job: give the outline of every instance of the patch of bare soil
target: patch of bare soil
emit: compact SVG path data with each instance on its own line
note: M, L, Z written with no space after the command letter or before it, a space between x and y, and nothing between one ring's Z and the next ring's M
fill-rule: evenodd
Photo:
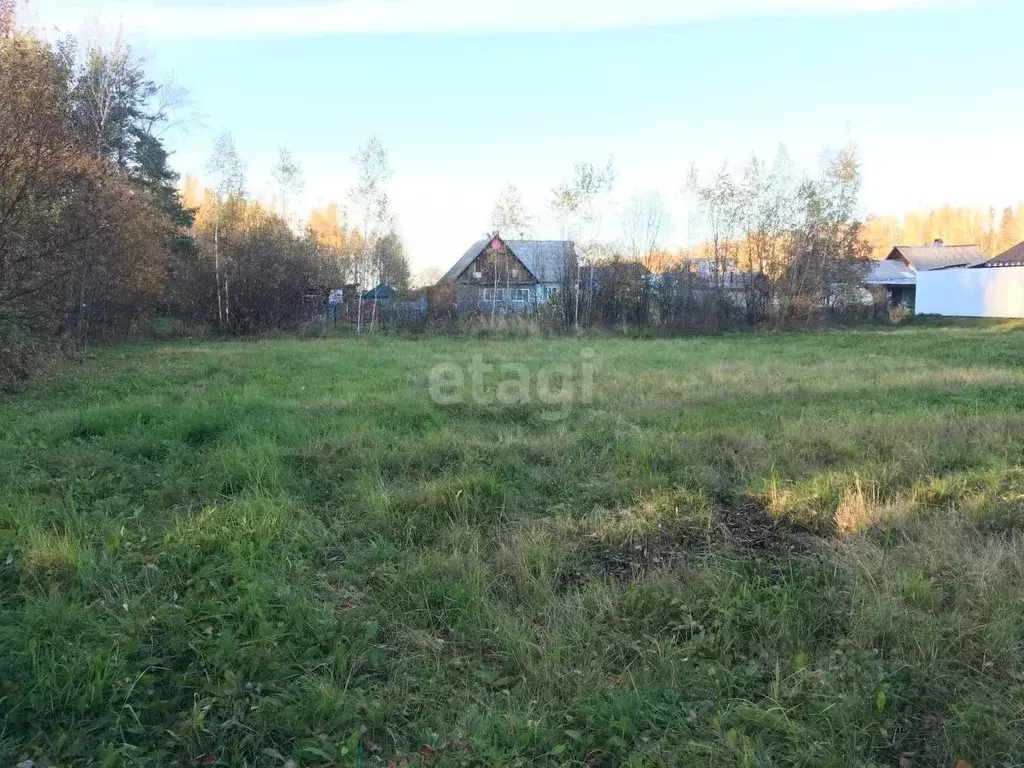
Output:
M653 540L648 540L604 551L599 554L594 564L594 569L619 581L627 583L644 578L649 572L662 570L687 558L693 558L695 554L706 549L705 542L693 539L674 540L666 537Z
M692 562L724 543L740 557L752 560L774 562L810 554L814 549L815 534L805 527L787 520L772 517L756 499L744 497L731 502L720 504L717 515L718 535L685 535L665 533L655 538L603 550L597 554L591 566L593 570L627 584L643 578L652 572L668 569L679 563ZM577 580L581 574L572 574Z
M720 506L718 516L719 524L727 542L738 554L752 559L774 561L807 552L814 535L809 529L798 524L769 515L761 503L751 497L743 497L730 504Z

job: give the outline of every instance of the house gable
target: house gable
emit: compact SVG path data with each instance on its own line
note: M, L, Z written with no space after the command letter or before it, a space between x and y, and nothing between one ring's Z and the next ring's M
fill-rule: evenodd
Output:
M537 279L502 239L496 235L484 244L479 253L454 277L454 282L461 284L487 285L532 285L538 283Z
M899 247L894 247L886 258L886 261L896 261L900 262L906 266L912 268L912 266L905 256L904 256Z

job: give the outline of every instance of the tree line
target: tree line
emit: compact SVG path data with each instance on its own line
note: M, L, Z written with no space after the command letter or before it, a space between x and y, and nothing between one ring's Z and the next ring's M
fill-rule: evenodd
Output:
M259 203L247 189L247 164L229 133L218 135L206 168L205 187L191 177L182 181L170 165L165 135L179 118L181 91L148 75L144 60L122 40L96 37L48 41L18 23L14 0L0 0L0 360L25 339L53 341L80 348L93 341L147 333L156 317L169 318L187 331L241 334L296 327L323 314L330 291L341 287L356 298L355 323L375 323L378 304L371 301L364 319L363 291L381 283L403 292L412 284L408 259L391 210L387 189L392 172L387 151L373 136L351 158L357 175L344 209L333 203L303 215L297 210L304 186L303 171L284 147L273 169L274 203ZM895 243L923 243L936 239L978 243L993 255L1024 238L1024 204L1001 212L945 207L895 218L858 216L861 169L853 146L828 153L818 172L799 172L783 155L769 166L755 158L741 168L690 174L683 184L699 223L694 245L674 251L666 247L671 216L660 192L640 191L613 207L614 165L579 163L551 192L547 208L562 238L575 241L577 258L565 270L562 290L543 315L561 328L630 327L688 330L772 321L801 322L866 307L862 281L870 257L882 258ZM508 184L495 203L490 229L515 240L532 237L537 224L516 187ZM618 236L609 238L609 211L615 209Z
M941 206L908 212L901 217L889 216L872 216L866 220L864 236L870 247L874 258L885 258L894 245L918 245L931 243L940 238L948 244L963 244L980 245L984 252L994 257L1024 241L1024 202L1013 206L1008 206L999 211L991 207L986 209L967 206Z
M19 366L14 347L42 339L82 347L92 341L146 331L157 316L233 334L292 327L311 316L311 308L323 303L331 287L385 280L401 286L409 280L403 245L393 226L384 185L390 173L385 149L373 138L353 158L360 176L351 200L361 219L357 228L323 215L302 223L293 208L302 186L302 171L284 149L273 172L278 195L274 207L264 206L246 194L246 165L229 134L218 137L207 169L210 183L205 190L192 181L179 190L179 176L170 166L164 135L178 118L181 91L148 76L143 58L120 39L104 40L101 35L48 41L19 23L15 0L0 0L0 357L6 356L8 370Z
M888 313L884 291L862 286L872 260L884 259L896 245L926 245L940 239L949 244L974 244L993 257L1024 241L1024 203L997 210L948 205L908 212L903 217L858 215L861 169L855 146L824 152L818 173L798 171L783 148L770 166L754 156L744 167L703 174L693 168L682 187L692 206L687 216L696 234L693 245L673 250L665 246L672 214L659 191L639 191L616 205L611 199L616 175L612 165L577 164L571 177L552 188L548 206L564 237L576 240L579 259L565 281L561 313L563 325L589 327L634 327L685 330L770 322L811 322L837 316L848 319ZM491 229L521 239L532 235L536 218L528 211L517 188L509 183L500 193L493 209ZM607 214L618 219L618 237L607 238Z
M209 185L204 188L192 178L185 179L182 195L187 208L195 213L191 231L199 256L194 268L183 274L189 280L175 293L180 302L167 308L168 316L192 319L226 332L249 333L273 329L293 329L323 313L331 290L343 288L359 302L367 288L383 283L402 291L409 286L410 273L404 245L395 228L384 186L390 174L387 152L376 137L371 137L353 156L358 178L349 198L361 223L350 225L351 212L332 204L313 211L305 222L292 207L304 187L303 171L287 149L282 147L272 172L276 199L272 209L249 197L246 187L246 164L229 132L217 136L207 167Z
M839 314L864 314L872 309L872 297L861 287L869 266L870 247L857 211L862 172L854 146L827 153L818 174L799 173L786 160L769 167L755 157L739 172L724 168L710 175L692 169L685 183L701 225L698 244L672 252L665 247L671 217L659 191L636 192L617 206L611 200L616 175L612 164L577 163L571 176L552 188L549 205L564 238L576 242L576 259L565 271L559 304L561 325L568 327L629 327L689 331L771 322L811 322ZM491 223L494 230L521 238L531 234L533 219L514 185L508 185L496 201ZM605 217L610 211L619 215L618 237L608 238Z
M141 314L156 308L163 300L174 269L195 259L195 248L188 231L193 215L182 205L158 130L168 119L172 94L148 78L130 49L118 42L106 47L94 41L47 42L18 26L13 0L0 0L0 333L21 332L83 340L102 328L124 328Z

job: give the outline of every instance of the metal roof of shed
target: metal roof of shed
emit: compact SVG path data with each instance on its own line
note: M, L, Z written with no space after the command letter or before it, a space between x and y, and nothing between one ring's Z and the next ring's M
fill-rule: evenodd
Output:
M1024 242L1022 242L1003 253L984 263L976 266L983 267L1024 266Z
M978 245L936 245L923 246L896 246L888 256L886 260L905 260L915 271L927 271L957 267L971 267L987 262L989 258Z
M913 269L906 266L897 260L885 260L874 263L871 270L863 282L868 285L916 285L917 277L916 273Z

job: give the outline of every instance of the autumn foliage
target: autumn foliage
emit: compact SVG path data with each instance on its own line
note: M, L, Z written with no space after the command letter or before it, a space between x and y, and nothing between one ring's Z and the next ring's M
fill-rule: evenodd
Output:
M17 27L11 6L0 9L0 263L0 336L31 335L72 340L79 344L108 332L123 332L156 308L164 294L179 236L190 221L173 186L177 177L166 168L166 153L144 126L153 124L145 105L153 90L132 58L123 52L107 55L95 49L79 60L68 45L54 46ZM100 117L94 78L102 69L105 86L117 91L116 109L105 102Z

